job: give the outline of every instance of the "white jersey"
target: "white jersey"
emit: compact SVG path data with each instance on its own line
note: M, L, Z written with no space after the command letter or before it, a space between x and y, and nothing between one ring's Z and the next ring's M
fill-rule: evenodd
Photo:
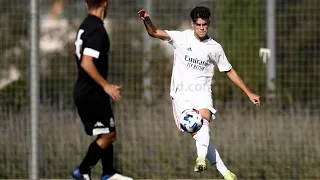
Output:
M220 72L225 71L229 71L232 67L227 58L221 45L217 42L211 38L204 41L199 41L195 36L193 30L186 30L184 31L166 31L170 37L169 43L174 47L174 59L172 75L171 82L170 94L174 99L193 100L197 100L205 98L211 98L211 88L212 80L214 72L214 64L216 64Z

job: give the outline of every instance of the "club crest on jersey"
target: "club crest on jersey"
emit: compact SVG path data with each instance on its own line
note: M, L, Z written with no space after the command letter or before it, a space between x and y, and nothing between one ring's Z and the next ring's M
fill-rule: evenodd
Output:
M186 49L188 50L186 51L192 51L191 47L190 47Z
M115 123L113 117L111 117L110 120L110 127L114 127L115 125Z

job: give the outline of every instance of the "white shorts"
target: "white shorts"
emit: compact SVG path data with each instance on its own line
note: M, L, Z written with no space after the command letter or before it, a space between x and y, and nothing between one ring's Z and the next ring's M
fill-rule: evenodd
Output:
M211 120L214 120L216 111L213 107L212 99L210 98L201 101L195 100L180 100L174 99L172 98L173 115L177 126L180 131L183 131L180 126L180 120L182 112L187 109L193 108L198 110L201 109L207 109L211 111L212 113Z

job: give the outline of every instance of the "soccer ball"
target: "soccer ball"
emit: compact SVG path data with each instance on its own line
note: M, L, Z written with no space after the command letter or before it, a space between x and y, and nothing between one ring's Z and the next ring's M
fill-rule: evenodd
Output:
M186 132L187 132L191 133L196 132L201 128L203 124L203 120L201 115L199 111L195 109L187 109L183 111L182 114L180 121L180 127Z

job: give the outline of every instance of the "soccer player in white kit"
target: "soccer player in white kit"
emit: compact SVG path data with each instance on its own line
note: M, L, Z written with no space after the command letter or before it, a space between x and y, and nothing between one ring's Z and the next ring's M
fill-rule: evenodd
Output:
M212 98L211 87L214 70L216 64L220 72L225 72L232 82L242 90L256 106L260 106L260 99L259 95L253 93L245 84L241 78L232 67L227 58L221 45L206 34L211 23L209 19L211 15L210 8L199 6L193 9L190 14L192 28L184 31L176 31L162 30L156 27L152 22L147 11L143 9L138 12L139 16L143 21L149 35L154 38L158 38L167 41L174 47L174 59L171 83L170 94L172 100L173 112L176 123L180 131L183 131L180 126L180 117L182 112L186 109L193 108L199 110L203 118L203 125L199 131L191 134L196 142L197 156L196 163L194 169L195 172L200 172L206 169L206 158L215 165L219 172L223 175L224 179L231 180L236 179L236 175L227 169L220 157L219 153L210 142L209 125L211 120L215 118L216 111L213 107Z

